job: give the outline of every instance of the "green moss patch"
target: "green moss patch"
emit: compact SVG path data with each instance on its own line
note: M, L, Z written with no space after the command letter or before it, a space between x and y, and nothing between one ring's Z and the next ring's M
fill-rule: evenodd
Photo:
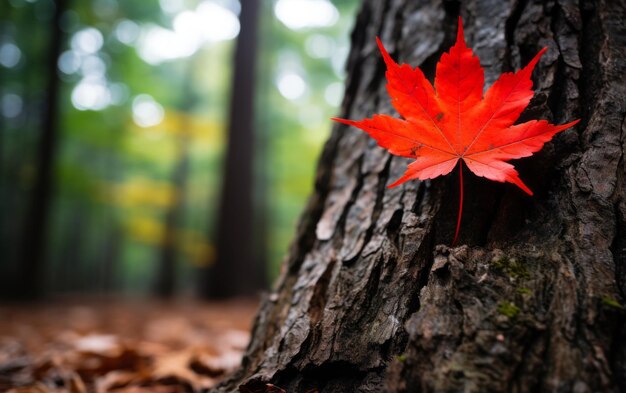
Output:
M501 257L492 260L492 265L497 269L501 271L511 277L517 279L530 279L531 275L530 271L527 268L525 263L516 259L516 258Z
M506 316L510 318L512 318L519 314L519 312L522 310L514 304L510 302L506 301L503 301L499 303L497 307L497 311L501 314Z
M611 297L605 295L601 297L601 301L604 305L622 310L626 308L615 299Z

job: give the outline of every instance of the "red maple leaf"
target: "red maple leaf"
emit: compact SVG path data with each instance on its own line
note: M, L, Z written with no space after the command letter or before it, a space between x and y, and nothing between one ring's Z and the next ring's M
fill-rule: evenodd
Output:
M416 159L409 164L405 174L387 187L394 187L412 179L431 179L451 172L459 163L461 192L459 211L453 244L457 238L462 216L463 194L462 166L464 162L474 174L496 181L513 183L530 195L532 191L523 183L514 167L505 161L529 156L538 151L557 133L575 125L579 120L561 125L553 125L544 120L533 120L519 124L514 124L533 96L531 72L547 48L543 48L524 68L514 73L504 73L483 95L484 75L479 60L465 44L461 17L459 17L457 41L448 53L444 53L437 64L434 86L426 79L422 71L407 64L398 65L390 56L378 38L377 42L387 67L387 89L394 107L403 119L377 114L370 119L356 121L337 118L332 120L361 128L392 154Z

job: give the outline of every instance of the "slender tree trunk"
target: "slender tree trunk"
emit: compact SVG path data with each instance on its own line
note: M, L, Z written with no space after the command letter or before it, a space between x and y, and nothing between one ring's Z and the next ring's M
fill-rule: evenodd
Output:
M5 116L0 114L0 176L0 193L4 193L4 179L6 167L6 163L4 163L4 140L6 136L7 129L6 128L7 122ZM8 3L0 3L0 16L0 35L4 36L9 35L8 21L11 20L13 11L13 6ZM8 93L8 89L6 89L7 83L9 79L8 76L9 72L3 66L0 70L0 99L4 97L4 95ZM0 225L4 225L2 221L0 221ZM4 240L0 240L1 243Z
M82 201L75 201L72 209L64 210L68 217L64 220L63 235L63 244L61 248L59 266L57 269L58 284L57 288L51 289L61 292L79 292L82 288L86 279L85 274L85 265L84 261L86 245L86 241L76 242L76 239L84 239L84 235L90 226L90 217L87 213L87 209Z
M626 278L626 223L624 141L626 130L626 12L623 1L521 1L481 0L463 3L398 0L364 0L354 31L342 117L357 119L379 112L393 113L384 86L384 65L375 47L375 36L379 35L395 58L422 67L431 79L439 56L454 43L457 15L463 15L467 40L480 57L489 85L502 72L520 68L543 46L550 48L534 72L536 96L523 116L546 118L558 123L581 117L581 124L555 138L532 158L515 162L536 195L529 198L511 185L489 182L466 173L465 216L457 248L448 247L453 236L458 195L456 175L425 182L414 181L391 190L384 187L403 173L407 160L390 156L359 131L336 125L319 162L315 191L303 216L281 276L273 292L263 301L242 368L216 391L263 391L268 381L293 393L315 388L324 392L626 392L626 331L624 301Z
M0 250L3 256L4 263L0 267L0 298L9 297L13 294L14 290L10 283L8 277L12 276L16 266L14 241L15 237L14 233L10 227L11 222L10 217L14 215L10 213L9 207L13 202L12 198L14 191L12 185L8 180L10 172L8 169L12 164L5 154L8 125L9 121L2 115L0 115L0 199L2 203L0 207ZM4 36L9 34L8 23L13 17L13 6L7 2L2 2L0 5L0 35ZM9 72L5 67L0 67L0 99L9 92L7 88L9 77Z
M177 237L177 231L181 222L181 217L184 211L185 196L186 194L185 190L189 168L189 141L188 128L190 125L188 120L184 120L181 124L181 131L182 135L178 136L178 161L176 162L171 181L174 191L174 195L171 204L166 213L164 226L165 226L160 253L160 259L155 290L155 294L162 298L170 298L174 295L176 284ZM191 115L184 114L185 119Z
M105 236L103 255L101 261L101 266L100 289L103 294L115 293L119 288L117 276L119 274L118 269L121 252L123 237L122 231L116 221L115 217L110 217Z
M253 251L254 242L253 237L254 214L253 203L253 150L255 136L253 127L254 113L255 81L257 49L257 33L259 9L260 5L258 0L247 0L241 3L242 9L240 18L241 28L235 52L235 66L233 76L233 92L230 104L228 142L217 232L217 257L215 265L209 270L209 282L204 295L210 297L234 297L254 294L265 286L265 273L261 255Z
M48 76L46 91L45 108L43 112L42 125L38 148L34 186L31 193L31 203L25 219L24 231L22 235L21 246L19 285L20 297L33 298L41 296L43 288L43 282L46 236L49 218L49 209L53 194L53 177L56 147L58 136L58 100L60 83L57 73L57 62L62 47L63 33L60 25L62 16L65 9L65 0L56 0L54 15L51 24L51 35L46 69Z
M197 100L193 86L193 78L196 61L192 60L186 70L182 86L184 93L182 102L180 106L181 112L181 119L176 140L178 158L172 174L171 181L175 193L171 204L166 212L164 236L162 240L162 247L160 251L160 261L156 285L154 290L156 295L162 298L170 298L174 295L176 282L177 236L177 231L180 225L185 206L186 190L190 162L189 151L192 111Z

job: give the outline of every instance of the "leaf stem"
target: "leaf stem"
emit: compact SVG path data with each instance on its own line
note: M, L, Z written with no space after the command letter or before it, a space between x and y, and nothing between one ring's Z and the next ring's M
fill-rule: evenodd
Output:
M451 246L454 246L457 240L460 228L462 218L463 202L464 196L463 173L463 160L460 158L459 163L460 197L459 200L459 208L456 228L454 238L452 242Z

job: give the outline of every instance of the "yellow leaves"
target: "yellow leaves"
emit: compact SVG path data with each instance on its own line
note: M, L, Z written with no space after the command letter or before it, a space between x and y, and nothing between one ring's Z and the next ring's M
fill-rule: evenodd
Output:
M215 259L215 250L212 244L209 244L204 234L191 230L181 230L179 229L176 234L178 241L180 250L184 253L195 266L202 267L207 266L213 263Z
M158 182L143 178L134 178L120 184L113 184L105 185L105 195L107 200L122 207L132 207L145 206L150 207L165 208L170 206L178 196L177 190L168 183L162 182Z
M213 119L204 118L197 115L168 109L162 122L153 126L144 128L136 126L134 123L129 124L129 128L139 135L154 138L184 136L189 136L194 142L215 144L221 146L223 143L223 124Z
M211 187L206 187L207 176L213 184L213 173L200 177L195 166L187 168L187 183L185 187L185 201L179 201L182 195L176 187L171 177L183 158L193 164L200 162L204 165L214 165L223 148L223 124L214 118L210 118L203 114L179 112L168 109L162 122L154 126L142 128L130 121L128 125L129 132L124 134L122 145L129 160L132 173L139 173L147 168L153 178L135 176L114 182L108 181L98 183L97 199L101 202L114 205L121 214L124 231L130 236L131 242L159 248L168 245L173 247L191 263L198 266L210 264L214 258L214 249L198 224L185 223L185 211L187 206L196 206L210 199ZM184 213L180 213L178 227L168 232L163 220L169 210L175 207L180 202ZM141 163L137 168L132 168L135 161ZM194 229L180 228L193 225Z
M156 166L167 167L177 160L180 154L179 146L181 139L186 138L191 154L200 154L205 157L218 154L222 151L224 144L224 124L216 119L203 117L197 114L173 111L168 109L162 122L157 125L143 128L136 125L129 119L127 127L130 132L125 133L123 145L126 154L131 157L152 163Z
M176 228L171 239L168 239L165 235L166 229L163 222L148 216L135 215L131 217L126 221L125 226L126 232L134 239L143 243L154 246L164 246L166 241L171 241L176 248L190 260L190 262L197 266L205 266L210 264L214 261L215 252L214 248L207 240L205 235L199 232L193 230Z
M146 244L160 246L164 242L165 228L161 221L148 217L137 216L130 219L125 223L125 231L135 239Z
M214 260L214 247L209 243L205 234L193 229L175 228L174 233L166 237L166 227L161 215L176 202L180 195L176 188L166 182L155 181L144 178L133 178L121 183L101 183L100 199L104 202L113 204L123 209L123 223L125 232L134 240L150 246L163 247L168 241L192 263L197 266L206 266Z

